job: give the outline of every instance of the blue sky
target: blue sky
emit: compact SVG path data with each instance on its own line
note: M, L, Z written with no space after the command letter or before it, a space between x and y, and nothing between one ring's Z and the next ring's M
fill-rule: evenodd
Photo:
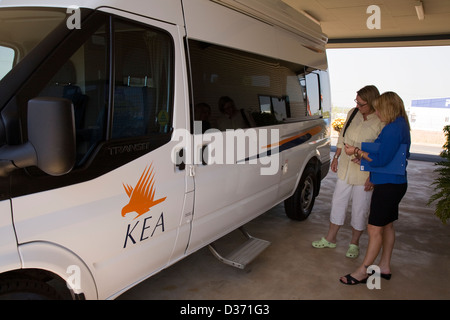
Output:
M381 93L387 91L394 91L401 96L407 109L411 104L411 100L450 97L450 46L437 46L433 47L374 48L362 49L327 49L330 78L332 106L353 108L356 91L368 84L376 85Z

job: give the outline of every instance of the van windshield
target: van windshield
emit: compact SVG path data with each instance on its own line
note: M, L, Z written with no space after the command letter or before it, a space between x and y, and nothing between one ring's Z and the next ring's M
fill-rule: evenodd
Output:
M35 46L40 42L67 17L66 9L40 8L0 8L0 82L6 74L26 56L30 53Z

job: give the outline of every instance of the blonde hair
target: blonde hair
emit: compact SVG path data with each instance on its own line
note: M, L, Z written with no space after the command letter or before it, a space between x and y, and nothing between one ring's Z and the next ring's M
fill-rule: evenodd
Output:
M403 101L395 92L386 92L382 94L373 103L375 109L381 116L386 123L390 123L394 121L398 117L400 116L404 118L410 130L410 126L407 113L406 113Z
M372 85L368 85L364 87L357 91L357 95L364 101L368 104L371 110L374 111L374 108L373 103L380 95L379 91L376 86Z

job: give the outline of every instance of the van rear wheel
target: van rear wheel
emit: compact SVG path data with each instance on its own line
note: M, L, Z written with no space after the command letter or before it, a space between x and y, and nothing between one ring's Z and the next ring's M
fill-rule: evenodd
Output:
M293 195L284 201L286 215L290 218L294 220L302 221L308 218L311 212L314 205L315 199L315 191L317 183L317 178L315 170L313 166L309 165L305 168L297 188Z

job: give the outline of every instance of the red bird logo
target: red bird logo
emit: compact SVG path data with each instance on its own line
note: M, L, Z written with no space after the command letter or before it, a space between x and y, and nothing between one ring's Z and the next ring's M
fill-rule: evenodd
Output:
M149 168L147 166L139 180L134 189L129 185L123 184L125 190L130 200L128 204L122 208L122 215L124 218L126 214L132 212L136 212L138 215L133 219L135 219L148 212L150 208L164 201L165 201L166 197L154 201L155 193L154 183L155 184L153 168L151 164Z

